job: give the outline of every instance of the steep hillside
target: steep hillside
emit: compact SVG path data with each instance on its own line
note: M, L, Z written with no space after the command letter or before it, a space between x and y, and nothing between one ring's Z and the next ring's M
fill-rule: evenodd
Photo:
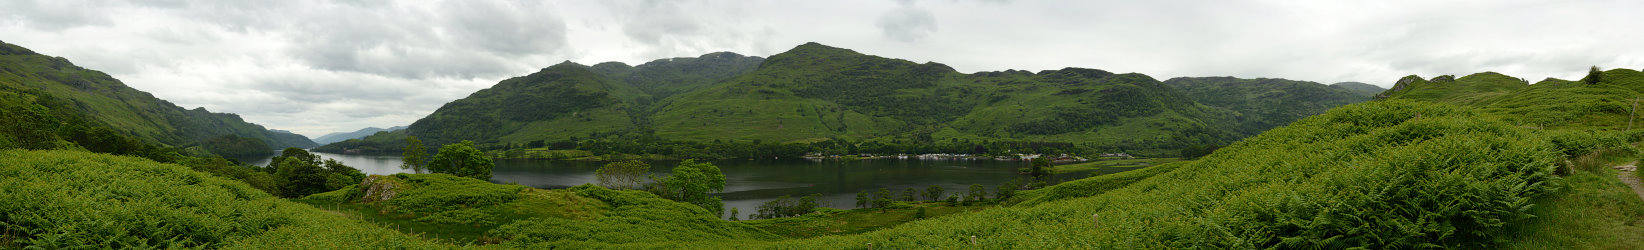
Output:
M593 71L608 78L624 82L649 94L655 99L662 99L676 94L688 92L723 81L753 70L765 60L759 57L750 57L728 52L715 52L692 58L686 57L654 60L637 66L631 66L618 62L609 62L592 65ZM656 100L641 100L643 104Z
M1164 83L1185 93L1202 104L1235 112L1234 120L1239 133L1254 134L1310 116L1322 113L1326 110L1343 105L1367 101L1381 89L1371 85L1359 83L1339 83L1335 85L1325 85L1312 82L1265 78L1253 79L1242 79L1230 77L1180 77L1167 80ZM1366 90L1377 90L1373 93Z
M30 96L48 96L62 104L57 107L59 112L70 112L86 118L93 125L109 127L147 142L180 147L196 146L213 139L235 141L235 144L262 144L269 148L262 153L285 147L313 147L318 145L301 135L272 131L256 124L247 123L237 115L231 114L212 113L202 108L185 109L141 91L129 87L104 73L79 67L62 58L42 55L16 45L0 43L0 90Z
M341 132L328 134L315 138L314 137L314 142L321 144L328 144L351 139L357 139L372 135L378 132L389 131L396 131L404 129L406 126L396 126L385 129L383 128L370 127L350 132Z
M446 104L430 115L411 124L405 131L426 141L442 144L471 139L480 143L518 142L537 140L559 140L574 136L630 130L637 127L631 113L636 111L636 100L650 97L636 88L601 76L593 72L590 67L568 62L564 62L529 75L505 80L490 88L478 91L465 98Z

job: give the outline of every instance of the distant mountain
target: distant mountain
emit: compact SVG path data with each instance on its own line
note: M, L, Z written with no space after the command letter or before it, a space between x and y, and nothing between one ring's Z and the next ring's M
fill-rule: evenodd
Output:
M313 147L319 145L302 136L268 129L259 125L248 123L235 114L212 113L202 108L185 109L141 91L129 87L104 73L75 66L64 58L38 54L20 46L0 42L0 92L12 93L7 98L37 105L61 118L84 119L91 126L111 128L120 134L128 135L148 143L184 147L201 146L211 151L227 155L265 153L284 147ZM233 145L234 150L226 150L224 145Z
M1248 86L1226 86L1244 100L1224 107L1200 104L1192 95L1146 75L1077 68L1033 72L1013 70L964 74L936 62L921 63L862 54L851 50L809 42L765 59L721 52L693 58L662 59L637 66L611 62L587 66L565 62L529 75L510 79L450 103L402 131L332 144L320 150L392 151L402 147L404 136L416 136L433 145L471 139L484 145L523 145L618 137L703 142L806 143L833 141L864 145L941 145L968 150L974 145L1003 142L1028 143L1020 145L1072 145L1096 151L1175 155L1175 150L1189 146L1223 144L1337 105L1368 99L1369 95L1313 83L1266 83L1261 80ZM1264 93L1307 103L1296 107L1275 108L1262 105L1290 104L1279 100L1248 100ZM1250 125L1228 126L1248 117L1241 114L1251 114ZM1214 91L1222 85L1206 85L1192 90Z
M382 128L370 127L350 132L341 132L328 134L315 138L314 142L321 144L328 144L346 140L363 138L378 132L389 131L397 131L406 128L406 126L395 126L386 129Z
M1254 134L1310 116L1322 113L1328 109L1343 105L1368 101L1375 94L1380 92L1380 88L1373 85L1349 82L1332 85L1325 85L1313 82L1266 78L1244 79L1229 77L1180 77L1167 80L1165 84L1183 91L1195 101L1202 104L1232 111L1235 115L1231 122L1235 124L1239 132L1245 134Z
M1339 83L1332 84L1329 86L1333 87L1340 88L1356 92L1363 93L1367 95L1373 96L1387 90L1378 86L1360 82L1341 82Z

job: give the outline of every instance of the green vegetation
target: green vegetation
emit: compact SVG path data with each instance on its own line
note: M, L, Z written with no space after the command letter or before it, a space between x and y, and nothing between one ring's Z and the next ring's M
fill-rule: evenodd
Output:
M29 247L56 248L429 248L438 246L421 239L324 212L309 206L282 200L239 182L212 176L175 165L158 163L144 159L83 152L0 150L0 201L0 226L5 235L0 235L0 248Z
M699 162L692 160L685 160L672 170L672 175L658 179L652 176L652 182L646 185L645 189L651 193L672 200L693 204L706 210L717 217L722 214L723 204L720 197L713 195L724 190L725 186L725 176L716 165L706 162Z
M526 76L512 78L448 104L401 132L390 132L315 148L325 152L395 152L404 136L417 136L436 144L468 140L500 157L603 160L667 159L797 158L811 152L831 155L925 153L1006 154L1021 153L1069 153L1090 155L1119 152L1155 156L1177 156L1180 149L1194 146L1221 145L1341 104L1368 100L1368 94L1314 83L1272 79L1198 78L1173 79L1175 87L1140 74L1117 74L1100 70L1073 68L1036 72L1010 71L961 74L940 63L918 63L863 54L810 42L766 59L724 53L657 61L633 67L617 63L603 63L590 67L565 62ZM559 150L583 150L597 157L580 157L550 153ZM1236 121L1239 126L1216 126Z
M0 94L12 111L0 112L7 117L28 115L27 122L42 122L43 116L53 116L58 121L72 121L69 127L49 126L44 128L79 130L92 137L111 138L115 135L135 140L124 145L155 144L181 148L202 146L211 152L229 155L267 154L274 150L287 147L312 147L316 144L302 136L268 129L258 125L247 123L236 115L212 113L200 108L188 110L129 87L104 73L75 66L64 58L42 55L16 45L0 42L0 89ZM30 138L31 143L46 143L50 139ZM249 148L258 145L267 145L260 149ZM98 126L111 131L97 131ZM10 140L0 137L0 144Z
M297 198L328 191L340 189L360 183L366 176L358 170L331 159L326 159L322 161L320 157L298 148L286 148L281 155L273 157L269 165L262 170L272 173L279 188L279 192L270 192L280 194L285 197Z
M427 168L433 173L442 173L488 181L492 176L492 170L494 166L493 160L474 148L472 142L466 140L459 143L444 145L430 161ZM421 144L411 144L415 146Z
M954 206L937 203L921 203L904 208L871 210L865 209L843 210L820 208L811 213L798 216L771 219L749 220L746 224L787 238L812 238L826 236L851 235L893 228L898 225L919 220L969 212L981 211L988 208L984 206ZM920 216L922 210L924 215Z
M427 167L426 162L428 151L419 139L414 136L409 136L405 138L407 145L405 149L402 153L402 164L399 168L412 170L417 173L422 173Z
M1378 87L1361 83L1343 83L1335 85L1325 85L1313 82L1266 78L1250 79L1242 79L1230 77L1177 77L1162 82L1181 91L1196 102L1209 106L1230 111L1234 117L1226 123L1242 134L1256 134L1310 116L1322 113L1331 108L1370 100L1372 96L1383 91Z
M616 190L623 190L636 189L642 187L642 178L648 174L650 169L650 165L643 162L633 160L608 163L595 171L596 179L599 185Z
M1050 172L1057 174L1096 171L1106 168L1136 168L1159 165L1167 163L1182 161L1180 158L1142 158L1140 159L1102 160L1087 162L1052 166Z

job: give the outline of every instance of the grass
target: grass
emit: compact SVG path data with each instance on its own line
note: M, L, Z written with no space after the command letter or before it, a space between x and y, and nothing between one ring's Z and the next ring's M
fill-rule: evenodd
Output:
M40 151L0 150L0 201L0 227L6 232L1 246L55 248L433 248L438 244L302 204L288 201L269 195L242 183L191 170L182 166L158 163L144 159L71 151Z
M1092 171L1100 170L1106 168L1134 168L1150 166L1154 166L1167 163L1183 161L1179 158L1144 158L1140 159L1102 160L1062 165L1057 165L1052 168L1053 173L1059 174Z
M1644 201L1640 201L1630 188L1615 178L1615 170L1602 170L1595 172L1583 171L1565 178L1565 184L1561 191L1534 202L1540 205L1530 211L1536 218L1521 226L1505 232L1502 249L1639 249L1644 242Z
M989 206L949 206L939 203L918 203L906 208L837 210L815 213L793 217L745 221L741 222L778 235L790 238L810 238L826 236L859 234L889 228L913 221L987 209ZM926 209L924 218L918 218L916 215L921 208Z

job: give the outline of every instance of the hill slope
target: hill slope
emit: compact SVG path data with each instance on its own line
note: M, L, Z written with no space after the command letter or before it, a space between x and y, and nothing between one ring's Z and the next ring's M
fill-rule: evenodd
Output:
M185 109L141 91L129 87L104 73L79 67L62 58L38 54L19 46L0 42L0 91L58 100L62 105L52 108L82 116L94 124L109 127L147 142L180 147L199 145L214 140L226 140L238 144L263 144L269 149L259 152L264 153L283 147L313 147L318 145L301 135L273 131L256 124L248 123L235 114L212 113L202 108Z
M1380 99L1401 99L1460 104L1482 108L1488 112L1500 114L1506 119L1520 125L1550 128L1619 129L1627 127L1628 119L1632 112L1633 98L1644 95L1644 72L1628 69L1613 69L1599 73L1600 81L1595 84L1549 78L1534 84L1528 84L1521 79L1492 72L1479 73L1451 80L1449 76L1441 76L1431 80L1425 80L1417 76L1408 76L1402 79L1391 89L1376 97Z
M1199 103L1210 106L1229 110L1235 113L1234 121L1240 133L1254 134L1310 116L1322 113L1327 110L1338 106L1366 101L1382 89L1372 85L1357 83L1339 83L1335 85L1327 85L1311 82L1264 78L1254 79L1242 79L1230 77L1180 77L1167 80L1163 83L1182 91Z
M1241 120L1238 110L1201 105L1186 93L1140 73L1117 74L1100 70L1075 68L1030 72L1016 70L963 74L937 62L918 63L863 54L810 42L766 59L717 52L699 57L660 60L632 67L619 63L602 63L589 67L565 62L537 73L500 82L496 86L451 103L399 133L381 134L390 137L341 142L322 150L395 148L387 144L409 135L439 144L471 139L491 148L552 144L577 145L576 140L620 137L619 141L657 141L765 143L849 142L848 146L919 148L932 152L936 148L981 150L983 145L1047 145L1082 152L1128 152L1175 156L1175 149L1196 145L1223 144L1334 106L1355 101L1347 91L1333 88L1268 88L1263 91L1317 105L1305 105L1260 119L1247 129L1223 125ZM1279 104L1246 102L1242 107ZM1254 88L1246 98L1259 98ZM1325 97L1308 96L1315 93L1331 94Z

